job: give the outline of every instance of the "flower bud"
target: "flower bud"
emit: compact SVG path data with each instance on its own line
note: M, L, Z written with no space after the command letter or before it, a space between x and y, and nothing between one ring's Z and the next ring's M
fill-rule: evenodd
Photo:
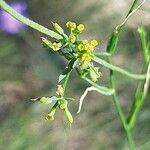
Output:
M66 27L72 30L75 30L76 28L76 23L69 21L66 23Z
M96 41L95 39L91 41L90 44L95 47L96 46L98 45L97 39Z
M53 46L52 42L47 39L48 38L41 37L43 44L43 46L52 48Z
M61 43L57 43L55 42L53 43L46 38L42 37L42 42L43 40L44 45L54 50L55 51L61 50L60 49L62 45Z
M61 26L57 23L53 23L52 22L53 26L58 33L63 34L64 34L64 31Z
M101 72L99 72L99 68L97 67L91 66L89 71L90 75L91 78L93 82L96 82L101 75Z
M40 100L41 103L46 104L50 104L52 101L50 98L42 97Z
M72 22L71 26L71 30L75 30L76 28L76 23Z
M61 108L59 109L65 110L68 104L68 100L67 102L65 99L61 101L59 107Z
M47 114L46 119L47 120L53 121L55 118L54 116L56 111L56 106L58 105L54 105L49 113Z
M69 38L69 40L71 43L75 43L76 39L77 38L73 35L72 34Z
M77 47L79 51L83 51L85 48L83 44L79 44Z
M79 24L77 27L78 31L81 33L84 29L85 28L83 24Z
M73 22L69 21L66 23L66 27L69 28L70 28L70 27L72 23Z
M57 89L56 93L58 96L62 96L64 94L64 90L62 86L63 85L57 85Z
M81 58L81 60L83 63L83 65L85 65L89 63L92 59L92 57L91 53L84 53Z
M52 49L55 51L61 50L60 49L62 45L63 44L54 42L52 45Z

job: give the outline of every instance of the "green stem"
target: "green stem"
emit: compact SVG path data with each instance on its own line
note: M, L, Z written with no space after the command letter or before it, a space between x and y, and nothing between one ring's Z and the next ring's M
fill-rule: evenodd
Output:
M23 16L16 11L7 4L4 0L0 0L0 7L5 11L10 14L10 15L18 20L23 23L38 31L54 38L58 39L62 39L63 37L57 33L37 23Z
M86 77L82 77L82 78L93 86L99 90L96 91L101 91L101 93L104 93L106 95L112 95L113 94L115 90L113 89L108 88L103 86L101 86L97 84L88 78Z
M139 82L135 93L134 101L130 110L129 116L127 120L128 124L128 127L131 128L133 127L136 121L137 116L145 100L148 93L148 85L146 89L145 87L142 93L143 85L145 83L141 82ZM142 70L143 70L142 72L146 70L146 68L148 71L147 70L147 75L146 81L148 82L144 82L147 83L149 86L149 82L147 78L149 78L149 71L150 69L147 69L147 68L150 68L150 67L148 67L148 64L145 64Z
M113 96L113 100L115 108L118 114L123 126L127 136L128 141L130 148L130 150L134 150L134 144L132 138L131 133L126 122L126 119L124 114L121 108L121 106L117 97L116 90L113 95L111 96ZM110 78L111 88L114 89L115 89L115 81L113 73L113 71L114 70L110 69ZM112 64L112 61L110 57L109 59L109 63Z
M126 14L126 18L133 10L138 1L139 0L134 0L134 1L127 15Z
M93 57L93 61L94 61L110 69L114 71L116 71L122 74L127 76L128 77L138 80L144 80L146 76L147 75L141 74L134 74L127 71L123 69L113 65L108 62L107 63L104 59L103 61L102 59L95 56Z
M64 92L66 89L66 88L69 78L71 72L70 72L66 75L65 80L63 86Z
M111 56L109 53L105 52L93 52L94 56L109 56L107 57Z
M125 24L132 15L146 2L146 0L142 0L144 1L140 3L142 4L140 4L134 9L135 6L138 1L139 0L134 0L134 1L127 15L123 21L123 22L119 24L116 28L116 29L119 33L120 31Z

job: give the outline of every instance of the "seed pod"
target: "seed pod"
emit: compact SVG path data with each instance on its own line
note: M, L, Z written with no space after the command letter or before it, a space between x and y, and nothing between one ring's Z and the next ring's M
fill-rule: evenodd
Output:
M68 111L68 107L66 107L64 111L64 114L70 123L73 123L73 118L69 110Z
M118 37L119 35L118 31L114 31L111 36L108 43L107 48L107 52L111 54L111 55L115 52L118 41Z

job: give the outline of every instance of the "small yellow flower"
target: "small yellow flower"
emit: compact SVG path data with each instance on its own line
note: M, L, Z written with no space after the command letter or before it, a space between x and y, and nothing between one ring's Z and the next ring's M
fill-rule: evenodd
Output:
M49 113L48 115L47 113L46 120L48 120L53 121L55 118L53 114Z
M85 28L83 24L79 24L77 27L78 31L81 33L84 29Z
M72 22L71 26L71 30L75 30L76 28L76 23Z
M76 39L76 36L73 35L69 37L69 41L72 43L75 43Z
M73 22L69 21L66 23L66 27L69 28L70 28L70 27L72 23Z
M64 90L62 86L63 85L57 85L57 89L56 93L58 96L62 96L64 92Z
M67 106L68 105L68 101L66 100L61 101L61 104L59 105L60 109L64 110Z
M91 44L88 49L89 52L93 52L94 50L94 48Z
M76 28L76 23L69 21L66 23L66 27L72 29L70 30L75 30Z
M52 49L55 51L61 50L60 49L62 45L63 44L54 42L52 45Z
M85 46L83 44L79 44L77 48L78 48L79 51L81 51L85 50Z
M85 46L85 50L88 52L93 52L94 50L94 46L90 45L92 44L87 43Z
M83 65L85 65L89 63L92 59L92 57L91 53L84 53L81 58L81 60L83 63Z
M56 118L54 117L56 110L56 106L54 105L48 114L47 113L46 120L48 120L52 121Z
M97 39L96 41L95 39L91 41L90 44L95 47L96 46L98 45Z

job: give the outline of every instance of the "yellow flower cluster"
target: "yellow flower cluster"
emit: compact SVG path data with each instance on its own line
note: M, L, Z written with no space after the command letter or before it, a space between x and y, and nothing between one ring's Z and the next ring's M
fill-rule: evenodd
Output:
M76 23L74 22L69 21L66 23L66 27L70 29L72 31L76 33L82 33L84 29L85 28L83 24L76 25Z
M82 43L80 43L77 47L77 48L79 52L83 52L81 56L81 60L83 63L83 65L87 65L92 59L92 53L94 50L95 46L99 45L98 44L97 40L93 39L95 40L92 40L89 44L87 40L83 40Z

